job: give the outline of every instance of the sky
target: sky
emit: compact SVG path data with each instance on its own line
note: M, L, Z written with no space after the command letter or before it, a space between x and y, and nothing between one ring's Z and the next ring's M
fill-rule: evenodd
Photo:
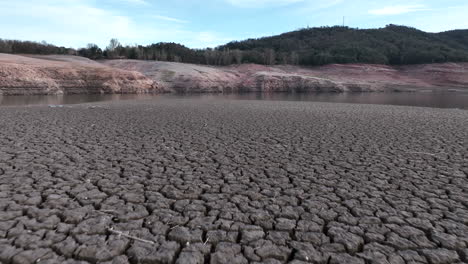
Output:
M345 25L354 28L378 28L390 24L406 25L430 32L438 32L455 29L468 29L468 0L463 0L0 0L0 38L39 41L45 41L56 45L75 48L83 47L92 42L103 48L107 46L111 38L117 38L123 44L128 45L139 44L144 45L160 42L177 42L192 48L214 47L232 41L274 35L302 28L341 25L345 16Z

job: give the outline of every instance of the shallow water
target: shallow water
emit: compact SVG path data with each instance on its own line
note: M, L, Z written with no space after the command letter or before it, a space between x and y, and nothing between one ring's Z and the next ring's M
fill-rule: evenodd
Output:
M87 103L94 102L136 99L147 99L181 98L220 99L245 100L275 100L298 101L324 102L347 103L372 104L398 105L428 107L441 108L449 108L468 109L468 92L419 92L415 93L298 93L294 94L284 93L259 93L237 94L228 94L218 95L210 94L188 95L70 95L48 96L0 96L0 106L37 105L57 105Z

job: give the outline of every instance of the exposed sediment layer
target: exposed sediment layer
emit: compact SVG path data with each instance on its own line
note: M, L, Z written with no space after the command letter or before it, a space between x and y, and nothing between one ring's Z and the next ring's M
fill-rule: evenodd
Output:
M84 58L71 56L37 56L29 57L14 55L0 54L0 95L68 94L117 93L143 93L162 92L161 87L154 81L146 77L141 73L112 68L104 65Z
M188 92L358 92L391 91L446 90L451 88L460 89L468 89L468 63L453 63L422 65L413 65L397 67L382 65L350 64L344 65L330 65L319 67L302 67L286 65L282 66L266 66L250 64L237 65L225 67L216 67L181 63L127 60L111 60L102 62L112 67L140 72L152 79L158 81L168 90L181 93Z
M349 64L345 65L329 65L320 67L276 66L267 66L248 64L219 67L179 63L129 60L113 60L96 62L82 57L53 55L47 56L35 55L25 56L0 54L0 95L55 94L131 93L161 93L165 92L184 93L275 92L357 92L468 89L468 63L451 63L394 67L382 65Z
M468 151L465 144L468 134L468 111L407 107L268 101L229 101L161 99L153 101L131 101L76 105L60 108L38 107L0 107L0 262L7 263L314 263L468 263Z

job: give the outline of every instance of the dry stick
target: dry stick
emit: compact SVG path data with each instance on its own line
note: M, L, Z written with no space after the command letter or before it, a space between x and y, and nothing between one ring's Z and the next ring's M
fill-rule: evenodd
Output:
M125 233L121 231L113 230L112 228L108 228L108 231L115 234L131 239L142 242L152 244L156 244L155 242L143 239L133 236L126 234Z

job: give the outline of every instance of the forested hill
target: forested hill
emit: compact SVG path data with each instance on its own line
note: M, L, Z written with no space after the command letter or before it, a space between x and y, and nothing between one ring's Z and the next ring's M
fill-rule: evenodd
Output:
M320 65L332 63L363 63L390 64L394 65L445 62L453 62L468 61L468 30L458 30L439 33L428 33L412 28L402 26L390 25L380 29L355 29L344 27L329 27L304 29L275 36L229 43L219 48L221 49L240 50L244 52L244 60L258 61L259 53L265 53L266 56L273 55L270 62L309 65Z
M118 58L180 62L213 65L226 65L244 63L253 63L269 65L282 64L305 65L321 65L333 63L365 63L398 65L447 62L468 62L468 30L457 30L438 33L429 33L403 26L390 25L384 28L376 29L356 29L345 27L327 27L303 29L275 36L231 42L213 49L190 49L182 45L174 43L159 43L146 46L137 45L131 46L123 46L114 38L104 50L94 44L90 44L85 48L77 50L63 48L44 43L13 41L0 39L0 52L7 53L48 54L70 54L82 56L94 59L114 59Z

